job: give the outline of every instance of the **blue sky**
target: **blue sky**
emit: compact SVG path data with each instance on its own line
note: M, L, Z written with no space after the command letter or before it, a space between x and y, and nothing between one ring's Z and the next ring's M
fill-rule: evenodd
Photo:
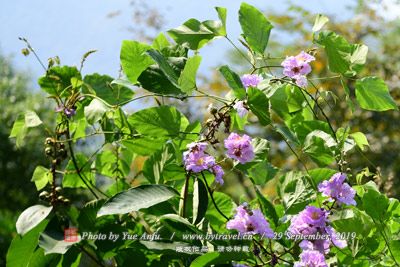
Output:
M119 51L122 40L135 38L127 28L134 27L131 17L134 7L129 5L130 0L70 0L66 1L54 0L10 0L0 3L0 50L4 55L13 55L13 60L17 67L29 71L34 80L44 72L32 56L26 58L19 53L24 44L17 38L21 36L26 37L43 60L56 55L60 56L62 64L79 65L82 54L91 49L97 49L98 52L90 56L85 65L84 73L99 72L117 76L119 68ZM240 27L237 21L237 14L241 1L231 0L204 0L200 1L176 0L156 0L145 2L150 6L157 7L163 15L166 23L163 25L162 32L178 26L191 17L201 20L217 18L213 6L223 6L228 8L228 32L232 39L236 39L240 33ZM312 11L316 13L329 13L337 16L350 15L346 10L346 6L353 1L343 0L300 0L294 0L294 4L305 5ZM203 60L200 71L206 74L211 67L224 62L225 52L231 46L224 40L217 40L202 50ZM263 1L248 0L247 2L265 10L275 10L282 13L286 8L286 1ZM111 19L107 17L108 13L120 10L121 14Z

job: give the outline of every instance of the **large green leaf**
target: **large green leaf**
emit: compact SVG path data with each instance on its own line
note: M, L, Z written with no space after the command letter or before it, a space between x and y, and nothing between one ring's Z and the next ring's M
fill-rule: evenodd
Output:
M224 36L226 34L225 30L225 26L222 22L218 21L207 21L201 22L195 19L190 19L182 25L174 29L169 30L168 33L178 44L184 44L188 45L190 49L194 50L198 50L210 41L216 37L220 36Z
M169 94L178 95L184 95L184 94L177 85L177 82L172 77L167 77L165 73L165 68L163 71L158 64L154 64L149 66L146 70L142 72L138 79L142 87L147 90L158 94L171 95ZM184 67L186 62L186 58L182 57L175 57L175 54L174 57L163 58L167 62L162 66L168 66L168 73L172 73L171 68L175 74L175 78L181 73Z
M216 204L223 214L229 218L230 217L231 217L233 211L236 206L234 202L231 198L231 197L223 193L219 192L214 192L213 195ZM226 231L226 229L223 225L227 222L226 221L217 210L212 202L213 201L209 201L207 210L205 218L210 222L210 224L215 230L220 231Z
M130 150L136 154L144 156L148 156L153 154L157 151L159 151L161 147L165 144L167 138L160 137L160 138L144 136L142 137L133 139L125 140L122 141L122 144Z
M244 99L246 95L246 91L243 85L239 76L227 66L226 65L219 68L220 73L223 75L229 86L233 91L235 96L239 99Z
M155 62L145 53L150 47L149 45L145 44L135 41L124 40L122 43L120 55L121 65L123 70L130 82L136 84L139 77L143 71L147 69L151 65Z
M141 110L129 116L128 120L131 125L140 133L144 135L157 137L166 136L175 137L188 126L188 121L184 115L180 113L177 109L171 106L158 106L160 107L155 107Z
M334 151L337 145L336 141L334 140L332 136L323 131L319 130L314 130L306 136L304 143L304 152L308 155L320 166L325 166L331 164L335 159L334 155Z
M258 118L261 125L268 125L271 121L269 111L269 103L268 99L264 93L260 90L256 88L250 87L247 92L248 94L248 102L247 102L250 109Z
M319 14L318 14L315 20L312 30L312 32L316 32L320 30L328 21L329 23L329 18L323 15Z
M114 82L113 78L107 75L100 75L96 73L89 75L84 76L84 85L89 88L89 90L96 94L100 98L106 102L111 105L117 105L122 102L129 100L133 97L134 93L131 89L127 87L129 85L122 85L121 81Z
M350 44L346 39L339 35L333 32L329 31L324 31L320 33L316 42L324 47L328 58L329 68L332 72L339 73L348 76L353 76L360 72L366 61L368 51L368 47L364 45L356 44Z
M78 240L73 242L64 240L64 235L62 232L54 231L46 231L40 235L39 242L39 246L44 249L45 253L45 255L50 254L56 253L57 254L65 254L75 243L79 242Z
M186 93L187 94L191 94L192 91L197 88L196 83L196 74L201 62L201 57L197 55L194 56L188 59L182 72L178 80L178 83L182 91Z
M150 207L156 204L166 201L171 198L179 195L175 190L170 187L162 185L142 185L117 194L109 199L100 209L97 214L98 217L105 215L116 214L123 214L128 213L133 211L137 211L141 209Z
M254 186L255 192L256 190L256 195L261 207L261 209L264 215L271 220L272 220L272 223L277 227L279 223L279 218L273 205L260 191L256 186Z
M243 33L243 35L246 41L252 49L254 51L263 54L267 46L271 30L273 27L261 11L256 8L255 7L243 2L240 7L239 14L239 20Z
M398 110L398 108L391 96L388 88L384 81L380 78L376 77L366 77L356 81L356 88L355 92L357 101L361 107L368 110L379 111L383 111L393 109Z
M16 228L18 233L22 236L24 235L39 224L49 215L53 208L52 206L48 207L41 205L35 205L28 208L22 212L18 219L16 223Z
M312 201L315 196L311 185L308 181L306 177L300 172L289 172L280 178L279 189L279 193L281 197L286 210L286 214L295 214L304 209L305 206Z
M158 65L160 69L171 83L175 86L179 88L178 81L178 74L173 68L167 60L159 51L152 49L151 49L147 51L147 53Z
M65 174L62 181L63 187L76 188L80 187L84 188L88 188L78 175L72 160L72 158L68 163L65 169ZM81 175L82 175L86 182L90 184L94 184L95 182L94 175L92 171L91 170L91 164L87 163L89 159L84 155L79 153L75 155L77 166L80 170Z
M56 66L47 70L46 75L40 78L38 82L42 90L49 94L53 96L68 96L71 90L67 90L72 88L71 80L81 80L81 75L76 67L64 66Z
M39 235L45 228L49 220L44 220L38 225L30 231L23 236L16 235L12 241L8 250L6 258L7 266L10 267L26 267L30 265L30 260L38 244Z

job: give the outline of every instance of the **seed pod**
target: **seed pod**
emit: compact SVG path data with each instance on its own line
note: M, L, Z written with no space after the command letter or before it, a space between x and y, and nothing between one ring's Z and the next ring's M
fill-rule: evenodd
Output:
M53 139L49 137L45 139L45 145L50 145L54 144L54 139Z
M211 114L214 115L218 113L218 109L215 108L211 108L210 111Z
M66 200L65 199L64 196L59 196L57 199L57 200L62 201Z
M58 186L58 187L55 188L55 191L59 193L62 191L62 188Z
M69 203L70 205L70 200L69 199L65 199L63 200L64 204L68 205Z
M43 191L39 194L39 198L42 199L47 199L49 197L49 193L47 191Z
M51 156L53 152L53 151L51 147L46 147L45 149L45 153L47 156Z

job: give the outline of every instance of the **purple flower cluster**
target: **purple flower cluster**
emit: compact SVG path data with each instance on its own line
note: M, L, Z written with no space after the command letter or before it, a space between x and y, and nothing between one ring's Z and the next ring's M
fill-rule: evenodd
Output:
M356 203L354 199L355 195L355 191L349 184L344 182L346 179L346 175L342 173L335 173L330 179L319 184L318 189L324 196L329 197L329 201L335 201L339 204L356 205Z
M233 107L237 112L239 116L239 117L243 118L248 113L248 109L245 105L243 101L238 101L238 103L237 101Z
M198 173L202 171L207 170L211 172L215 175L215 181L222 185L224 182L223 178L224 172L221 166L217 165L214 157L206 153L205 150L207 147L207 143L203 142L194 142L188 145L188 151L183 152L183 158L186 171L191 171L195 173Z
M317 251L310 250L306 250L300 254L300 262L296 262L294 263L294 267L327 267L328 265L326 264L324 255Z
M251 210L247 205L247 203L243 203L243 204L237 207L235 217L231 220L227 222L226 229L233 229L237 230L241 234L258 234L268 238L274 238L274 233L270 227L269 223L265 218L261 211L258 209Z
M286 58L281 64L284 67L283 74L293 79L295 79L297 85L301 87L305 87L307 86L307 82L306 75L310 73L311 71L311 67L309 63L315 60L315 57L314 57L307 53L303 51L301 53L296 56L291 56Z
M254 154L253 147L251 143L252 139L247 135L245 134L241 136L236 133L232 132L224 142L225 147L227 150L227 155L231 158L237 160L242 164L243 164L250 161L254 159Z
M262 81L262 77L258 75L254 74L246 74L241 77L241 81L243 85L246 89L250 87L257 87L258 84Z
M61 105L57 107L56 107L55 111L58 112L62 112L69 118L70 118L76 114L76 108L74 107L71 108L67 107L63 106L65 105Z
M347 242L338 238L336 231L327 223L329 223L328 218L329 212L325 209L312 206L308 206L301 212L292 218L288 231L293 235L300 235L306 238L301 241L299 245L303 250L303 252L300 256L301 261L294 266L326 266L324 255L328 253L332 244L340 248L343 248L347 246ZM309 265L313 262L314 265Z

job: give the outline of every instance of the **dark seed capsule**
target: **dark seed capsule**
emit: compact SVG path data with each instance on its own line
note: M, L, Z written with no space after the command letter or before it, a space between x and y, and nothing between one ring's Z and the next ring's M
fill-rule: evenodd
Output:
M46 148L45 149L45 154L49 156L52 154L52 148L48 147Z
M64 204L68 205L69 203L70 205L70 200L69 199L65 199L63 200Z
M44 191L39 194L39 198L44 199L48 198L49 197L49 193L46 191Z
M50 145L54 143L54 140L51 138L49 137L45 139L45 143L46 145Z

